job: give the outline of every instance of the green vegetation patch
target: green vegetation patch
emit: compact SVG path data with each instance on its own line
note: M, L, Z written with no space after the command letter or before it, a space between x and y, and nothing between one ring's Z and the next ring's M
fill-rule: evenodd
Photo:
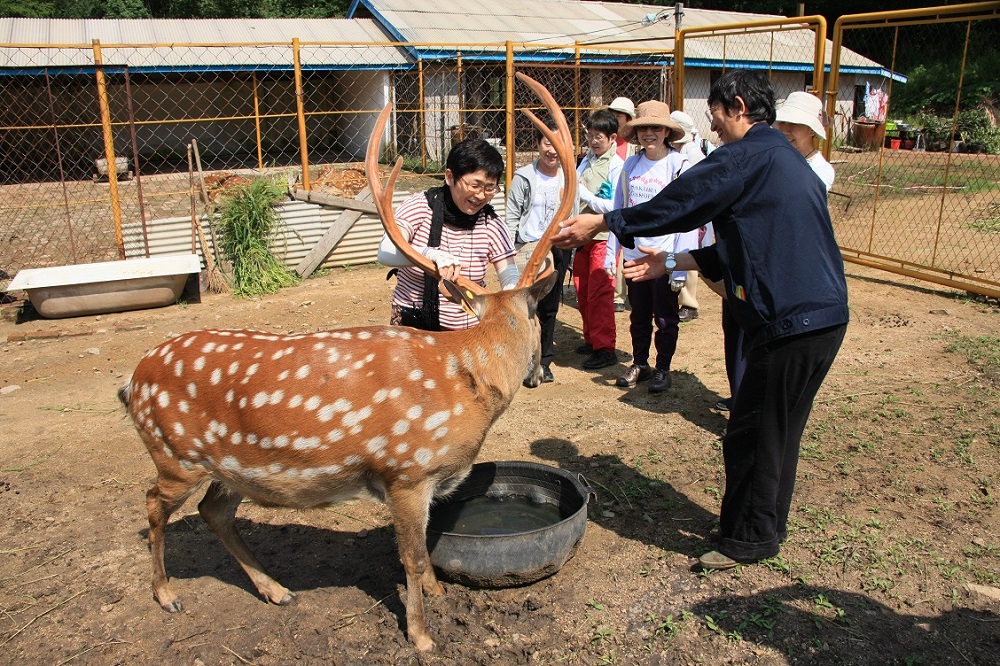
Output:
M994 383L1000 384L1000 337L988 335L974 336L965 336L959 335L947 346L946 350L964 356L970 364L978 370L981 374Z

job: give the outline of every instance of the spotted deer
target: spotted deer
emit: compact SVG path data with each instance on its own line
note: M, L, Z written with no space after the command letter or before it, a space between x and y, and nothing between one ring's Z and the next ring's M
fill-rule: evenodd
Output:
M444 594L431 565L425 535L431 501L452 491L468 473L492 424L505 411L521 384L533 387L541 382L539 327L534 314L537 301L553 287L554 275L545 261L551 246L550 237L572 206L575 190L572 144L565 118L548 91L537 82L518 74L544 101L559 128L553 133L529 111L525 112L559 150L565 178L564 198L549 231L537 247L515 289L491 294L468 280L444 284L480 322L466 331L427 332L404 327L376 326L289 335L246 330L200 330L175 337L147 353L119 394L157 468L157 480L146 494L154 597L169 613L183 610L164 570L165 527L170 517L205 481L212 481L198 507L202 518L244 569L262 596L276 604L289 604L295 595L268 575L237 532L234 517L244 496L262 504L302 508L319 507L361 495L384 501L390 509L406 578L406 620L408 637L419 651L435 647L425 623L423 596ZM378 152L391 107L385 106L369 141L365 170L385 230L413 263L437 277L436 266L406 243L392 215L392 190L402 162L398 159L384 189L378 175Z

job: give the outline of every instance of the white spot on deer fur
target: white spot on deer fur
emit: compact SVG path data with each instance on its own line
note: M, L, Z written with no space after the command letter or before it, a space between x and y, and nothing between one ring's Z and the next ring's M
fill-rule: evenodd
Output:
M309 411L316 410L322 403L322 399L318 396L313 396L307 400L305 404L305 409Z
M226 401L231 404L235 398L235 392L233 389L229 389L231 390L228 390L225 396Z
M348 412L342 419L342 424L346 427L348 427L359 423L370 416L372 412L371 406L366 406L358 410Z
M225 456L222 460L220 465L221 469L233 472L238 472L242 471L242 467L237 458L233 456Z
M186 348L190 346L194 343L196 337L192 336L188 338L182 343L182 347Z
M452 379L457 376L459 369L459 362L457 357L452 353L448 353L445 360L445 370L447 378Z
M216 352L217 352L221 353L226 351L228 347L229 346L225 344L221 344L216 347Z
M466 349L461 350L462 363L463 367L469 372L474 372L475 368L472 355L470 351Z
M434 389L436 386L436 382L432 379L428 379L423 382L423 387L427 389Z
M387 399L389 395L389 391L386 389L380 389L373 395L373 403L379 404L383 402Z
M242 396L244 397L241 397L238 404L241 409L245 408L247 404L248 400L246 396Z
M150 388L148 384L143 384L140 389L140 394L143 401L148 401L150 397Z
M476 350L477 358L480 366L486 366L489 364L490 358L486 348L480 345L477 345Z
M197 393L198 393L196 384L194 382L190 382L187 386L187 392L189 396L193 399L197 397Z
M344 460L344 465L351 466L359 464L363 462L363 458L359 455L354 454L347 456Z
M284 390L278 389L271 394L269 401L271 405L275 405L279 403L284 397Z
M410 428L410 421L405 419L399 419L393 426L391 431L393 435L400 436L406 433Z
M290 441L289 437L285 435L280 435L274 439L274 444L275 448L283 448L289 445Z
M237 445L241 444L243 439L242 433L237 431L232 434L230 439L233 445Z
M361 425L360 424L352 426L349 430L348 433L352 435L356 435L360 433L363 429Z
M263 356L263 352L259 351L254 354L253 358L258 360L262 358Z
M304 398L299 394L294 395L289 401L289 407L295 408L302 404Z
M448 428L443 426L434 431L433 439L441 439L446 436L447 432L448 432Z
M164 408L168 406L170 402L169 394L164 391L159 394L157 398L157 402L159 406Z
M235 361L228 366L227 374L231 376L237 372L239 368L239 362Z
M457 415L461 415L464 411L464 407L461 403L457 403L452 409L452 413L457 416Z
M204 439L208 444L216 444L217 439L214 433L210 431L205 431L207 432L203 433Z
M335 372L335 377L339 379L343 379L349 373L349 369L345 368L338 370L337 374Z
M175 422L173 425L173 431L178 437L182 437L185 433L185 428L181 422Z
M409 444L405 442L402 442L395 447L395 452L399 454L405 453L409 448Z
M428 335L424 337L424 341L429 345L435 345L436 343L436 339L432 336Z
M200 356L194 361L193 366L194 370L199 371L203 369L205 365L206 361L204 356Z
M366 442L366 448L370 453L374 453L382 451L387 446L388 442L387 437L380 435L372 438Z
M416 381L420 380L423 376L423 372L418 368L413 370L409 373L407 377L409 380Z
M262 448L267 449L271 448L273 441L271 437L262 437L259 443Z
M172 361L174 354L171 350L166 356L164 360L164 365L169 365Z
M344 331L335 331L331 333L331 336L338 339L347 340L351 340L352 336L350 332Z
M400 330L399 333L399 337L404 340L409 340L412 336L409 331L404 330Z
M413 457L416 462L422 466L426 466L429 462L433 455L430 449L422 447L415 451Z
M258 443L258 438L256 434L252 433L247 433L246 438L247 444L254 445Z
M180 412L185 413L189 413L189 402L182 400L178 404L178 408Z
M400 387L396 387L391 390L389 394L390 399L394 399L398 398L401 394L402 393L402 389Z
M309 450L317 448L321 445L322 441L320 437L316 436L310 437L297 437L292 442L292 448L296 450Z
M343 430L338 428L339 429L334 429L327 433L326 438L327 442L333 443L342 440L345 434Z
M296 478L300 475L300 471L296 468L290 468L284 471L284 476L287 478Z
M231 347L233 351L238 351L244 348L244 343L240 342L240 343L235 344Z
M335 348L330 348L327 353L327 362L332 364L337 362L340 357L340 352Z
M340 398L333 403L325 405L320 409L317 415L317 418L324 422L331 420L336 413L347 412L351 409L352 403L344 398Z
M220 368L217 368L212 371L210 378L211 384L217 385L221 382L222 376L222 372Z
M196 447L195 448L199 449L203 448L203 443L200 438L195 438L192 440L192 444Z
M246 375L248 378L252 376L257 372L259 368L259 364L255 363L247 367Z
M273 335L256 334L250 337L254 338L253 339L257 340L274 341L279 340L279 336Z
M284 356L285 352L282 350L277 350L271 357L272 360L277 360Z
M214 342L207 342L201 349L202 353L205 354L210 353L214 350L216 346Z
M386 466L391 468L396 466L397 462L395 458L391 458L386 461Z
M259 392L254 396L252 405L256 408L260 408L267 404L270 396L267 392Z
M194 465L187 460L181 459L179 463L182 469L189 472L194 471Z
M280 463L273 463L268 465L266 469L269 474L277 474L282 471L283 467Z
M405 469L412 466L413 465L413 461L404 461L400 466L401 469ZM403 475L399 478L404 478L402 477L407 475Z
M419 405L413 405L406 413L406 417L410 419L410 420L414 420L418 418L422 415L423 411L422 407Z
M321 467L304 469L301 473L301 478L308 479L321 475L334 475L340 473L343 468L339 465L333 464Z
M295 373L295 378L301 380L306 378L310 373L311 369L309 365L303 365L298 368Z
M183 370L184 365L183 360L178 360L174 365L174 370L175 376L179 377L182 376Z
M357 333L358 340L369 340L372 336L371 332L367 330L362 330Z
M434 413L427 418L424 424L424 429L429 431L437 428L447 422L451 415L450 410L442 410Z
M285 370L278 374L277 378L279 381L283 381L289 377L290 371L286 369L287 370Z

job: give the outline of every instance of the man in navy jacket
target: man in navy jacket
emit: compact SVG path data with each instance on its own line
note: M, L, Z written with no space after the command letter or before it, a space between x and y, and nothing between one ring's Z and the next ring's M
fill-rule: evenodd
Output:
M652 279L671 269L700 271L706 279L724 281L727 301L743 333L747 368L733 402L723 448L727 487L721 505L719 548L700 557L703 569L723 569L777 555L785 536L802 434L815 397L843 341L849 316L843 261L834 237L823 183L780 132L769 127L775 116L774 94L764 73L733 69L714 83L708 99L713 128L724 144L645 204L597 215L579 215L564 221L554 243L561 248L575 247L605 228L616 234L624 246L633 247L635 236L651 236L690 231L712 220L717 244L674 257L650 249L646 258L626 265L625 275L633 280Z

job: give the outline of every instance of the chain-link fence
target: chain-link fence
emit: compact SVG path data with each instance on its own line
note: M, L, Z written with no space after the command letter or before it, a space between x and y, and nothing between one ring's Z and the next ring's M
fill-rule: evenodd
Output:
M0 92L8 102L0 113L0 289L21 268L101 261L150 254L152 230L205 210L202 188L212 203L228 185L265 172L300 182L297 186L354 198L365 186L362 159L377 114L387 102L395 106L384 153L387 162L402 156L404 168L396 189L418 191L443 172L446 155L454 143L466 137L483 137L504 153L512 169L535 158L532 124L518 109L545 110L531 92L513 78L514 66L545 84L565 111L579 146L584 116L622 94L640 100L668 96L671 53L592 48L582 57L577 45L531 50L500 44L447 45L458 54L428 62L406 56L406 48L426 45L386 43L358 44L298 43L285 44L89 45L50 47L0 45ZM198 159L189 163L188 148L194 139ZM192 231L191 249L198 250Z
M1000 63L1000 3L965 5L843 17L835 26L829 109L835 119L830 158L838 174L830 204L839 243L846 259L980 293L1000 296L1000 91L997 74ZM887 76L853 75L854 66L844 58L849 51L866 53L884 65ZM933 64L928 65L927 53L935 53Z

